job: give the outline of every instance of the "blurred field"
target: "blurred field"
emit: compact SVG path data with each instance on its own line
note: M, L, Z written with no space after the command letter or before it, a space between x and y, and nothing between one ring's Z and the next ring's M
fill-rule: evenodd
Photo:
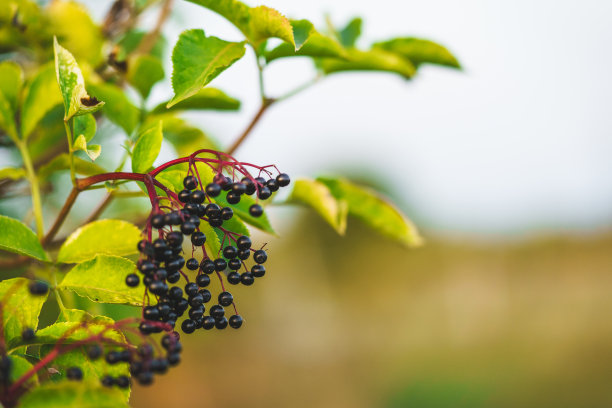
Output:
M135 387L132 400L134 407L346 407L611 407L612 399L612 234L575 238L547 238L512 244L477 244L431 240L420 250L408 251L361 227L357 221L350 222L348 238L339 238L311 214L302 219L291 232L269 243L269 275L250 289L242 287L233 290L246 324L239 331L203 332L185 339L184 363L150 389Z

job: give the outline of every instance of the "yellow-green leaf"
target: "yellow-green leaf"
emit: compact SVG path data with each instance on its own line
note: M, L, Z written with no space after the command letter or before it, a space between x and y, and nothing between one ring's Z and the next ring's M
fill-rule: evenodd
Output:
M143 130L140 135L134 147L132 158L132 170L137 173L143 173L148 171L152 166L160 151L163 137L162 130L162 122L158 121L157 123Z
M99 254L114 255L123 256L137 253L137 243L142 239L140 230L135 225L125 221L109 219L107 220L100 220L92 222L78 229L71 234L62 245L57 258L58 262L67 263L73 263L82 262L92 258Z
M153 113L159 113L175 111L194 110L238 110L241 104L240 101L226 94L222 91L218 89L210 87L205 87L192 96L166 109L166 107L170 101L164 102L154 108Z
M154 56L146 54L142 54L135 57L129 61L128 65L127 80L141 95L145 99L148 97L153 86L164 78L164 71L160 59Z
M15 278L6 280L0 282L0 299L4 306L3 313L4 339L8 347L11 348L22 341L21 335L24 329L29 328L36 330L38 324L38 320L41 309L47 298L47 294L41 296L30 294L28 287L30 280L23 278Z
M326 185L318 181L307 179L300 179L295 182L293 190L290 197L290 201L301 203L309 206L315 210L321 217L341 235L345 235L348 212L348 204L346 200L338 199L334 196Z
M48 381L39 387L34 388L20 399L19 408L69 408L73 407L84 408L130 408L121 391L115 388L102 387L99 382L86 382L64 381L56 383Z
M409 37L404 38L397 38L374 44L374 47L394 53L408 60L417 67L423 64L433 64L460 69L461 65L454 55L448 49L441 45L432 41L424 39Z
M95 302L102 303L124 304L142 306L144 294L144 284L137 287L128 287L125 283L125 279L128 274L136 272L136 265L128 259L116 256L106 255L97 255L95 258L77 265L68 272L58 287L63 290L70 290L81 296L86 297Z
M66 121L77 115L95 112L103 106L104 102L100 101L96 98L89 95L85 89L85 85L82 73L73 55L66 49L60 45L54 37L55 66L57 79L63 99L65 111L64 120Z
M172 84L175 95L167 106L169 108L181 101L195 95L206 85L222 72L243 56L245 52L244 43L228 42L215 37L206 37L204 31L200 29L186 30L181 34L174 48L172 56L173 69L172 78Z
M38 172L38 176L42 179L46 179L52 174L57 171L66 170L70 170L70 157L66 152L57 156L47 164L41 167ZM89 176L106 172L106 169L96 164L89 162L78 157L74 157L75 170L77 174Z
M23 255L43 261L49 261L48 257L34 232L23 223L15 219L0 214L0 249L11 252Z
M140 111L130 100L122 89L115 85L109 83L99 82L92 82L88 86L92 94L106 102L102 112L109 120L122 128L128 136L134 131L140 119Z
M51 63L42 67L27 86L25 90L24 99L21 112L21 132L23 140L27 140L38 124L48 112L56 106L62 103L62 95L58 88L55 69Z
M0 169L0 179L5 179L18 180L26 177L26 173L24 169L22 168L7 167L7 168Z
M17 111L18 102L21 88L23 84L23 73L20 66L16 63L11 61L5 61L0 63L0 90L12 108L13 112Z
M416 72L415 66L408 60L396 54L377 48L367 51L363 51L355 49L351 49L347 50L347 59L345 60L334 58L322 58L319 62L321 69L327 74L350 71L378 71L395 73L400 75L406 79L412 78Z

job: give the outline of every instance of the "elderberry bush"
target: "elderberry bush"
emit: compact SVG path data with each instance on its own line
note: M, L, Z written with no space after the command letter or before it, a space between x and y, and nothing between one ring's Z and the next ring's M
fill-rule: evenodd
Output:
M148 385L181 361L181 336L193 333L216 337L226 328L249 330L236 304L237 286L252 286L268 274L268 245L253 240L252 229L274 235L265 204L275 199L275 205L300 204L313 210L340 235L346 234L348 215L410 248L422 243L417 229L398 209L376 191L340 177L303 178L293 181L273 165L260 166L243 160L250 154L240 150L260 119L275 105L294 96L325 77L348 71L379 71L412 80L423 65L433 64L459 69L457 59L442 45L413 37L387 38L363 48L357 46L362 20L355 18L342 27L319 29L306 19L291 19L266 6L252 7L238 0L187 0L224 17L242 33L244 41L226 41L201 28L185 30L167 50L163 27L171 13L172 0L148 1L114 0L99 22L78 1L1 0L0 5L0 153L14 164L0 169L0 208L8 213L0 215L0 318L0 406L39 407L126 406L133 384ZM225 145L216 142L185 118L185 111L239 110L241 101L208 84L245 55L247 46L256 54L261 106L242 133ZM315 77L284 95L267 95L268 66L299 56L312 60ZM143 26L142 13L159 11L155 28ZM121 316L104 305L121 305L132 312L130 317ZM144 199L137 207L126 206L124 198ZM299 124L320 131L315 119ZM166 56L171 56L172 73L164 71ZM90 190L106 193L98 204ZM113 219L106 209L113 204Z

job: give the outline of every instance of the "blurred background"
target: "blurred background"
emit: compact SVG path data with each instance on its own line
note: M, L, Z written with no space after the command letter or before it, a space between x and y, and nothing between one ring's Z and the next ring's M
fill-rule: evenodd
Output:
M449 1L336 0L264 1L290 17L307 18L324 28L325 13L340 27L355 15L365 18L361 45L401 35L429 38L444 44L462 61L463 72L426 66L412 83L386 74L336 74L296 97L272 108L237 155L256 163L274 163L294 177L338 174L382 188L417 223L428 243L421 249L407 250L350 220L346 238L340 238L313 213L293 207L269 211L280 238L258 236L267 246L270 257L267 278L250 289L239 287L233 291L246 324L238 331L202 333L185 338L184 363L150 390L134 386L133 407L485 407L612 407L612 177L612 116L608 113L612 83L609 79L612 2L591 0L489 2L485 0ZM248 55L211 84L244 101L241 113L208 113L188 116L222 144L228 146L258 108L257 75L253 55ZM241 40L241 34L222 18L195 5L178 1L165 35L172 46L183 29L198 28L227 40ZM279 95L315 75L308 61L297 58L288 62L273 62L266 77L269 95ZM153 105L169 97L169 81L154 88ZM90 0L85 4L101 17L110 3ZM169 147L164 150L166 159L174 154ZM104 216L113 217L114 206Z

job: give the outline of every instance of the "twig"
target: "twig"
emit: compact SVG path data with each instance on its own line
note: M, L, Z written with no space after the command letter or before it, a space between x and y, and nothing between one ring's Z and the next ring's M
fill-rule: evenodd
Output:
M265 112L276 100L274 99L264 99L260 108L247 127L244 131L236 140L227 151L227 154L233 154L249 135L261 118Z
M81 190L77 187L73 187L71 191L55 221L51 228L41 241L41 243L43 246L50 242L54 237L59 230L64 221L73 205Z
M153 48L160 34L164 24L170 15L171 14L172 6L174 0L165 0L163 4L155 26L154 26L153 30L146 34L133 54L148 54Z

